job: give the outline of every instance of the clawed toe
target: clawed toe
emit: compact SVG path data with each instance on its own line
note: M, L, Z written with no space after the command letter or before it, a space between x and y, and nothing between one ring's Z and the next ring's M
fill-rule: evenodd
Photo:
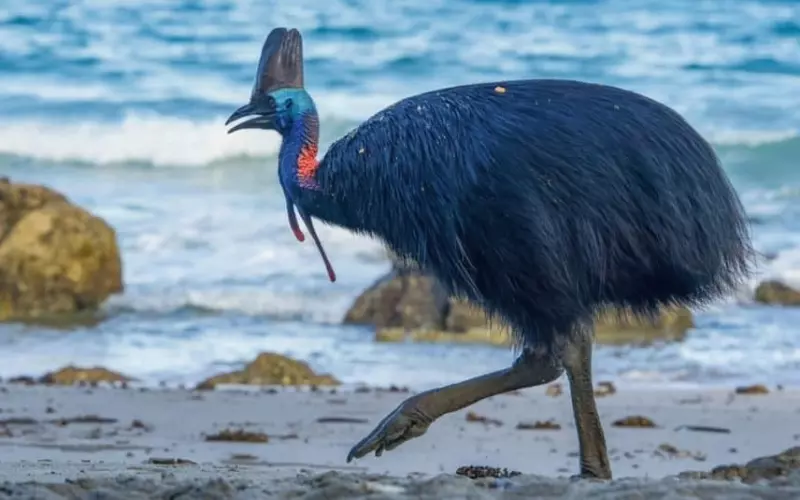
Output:
M405 442L425 433L431 420L422 414L415 405L407 401L399 406L396 410L386 417L371 433L352 448L347 457L348 463L356 458L360 458L374 451L376 457L380 457L385 451L393 450Z
M385 451L390 451L396 448L405 442L421 434L417 434L413 432L413 424L399 431L392 426L388 428L380 426L369 435L351 449L347 457L347 463L356 458L360 458L374 451L376 457L380 457Z

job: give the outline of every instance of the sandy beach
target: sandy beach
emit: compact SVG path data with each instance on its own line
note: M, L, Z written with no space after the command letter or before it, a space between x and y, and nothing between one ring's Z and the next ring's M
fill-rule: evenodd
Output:
M567 391L555 397L543 387L492 398L463 411L448 415L433 425L428 434L376 459L370 456L346 465L347 450L409 394L382 390L225 390L204 391L8 385L2 386L0 498L586 498L800 498L800 452L785 466L795 471L749 483L674 476L686 471L709 471L720 465L741 464L800 445L800 390L771 390L768 394L740 395L731 390L713 390L618 388L616 393L598 399L616 479L608 483L569 480L577 468L577 443ZM472 479L454 474L461 466L493 466L523 473L507 479ZM619 427L613 423L630 417L647 417L656 427ZM557 424L561 428L519 429L537 421ZM225 441L225 430L237 435L246 441Z

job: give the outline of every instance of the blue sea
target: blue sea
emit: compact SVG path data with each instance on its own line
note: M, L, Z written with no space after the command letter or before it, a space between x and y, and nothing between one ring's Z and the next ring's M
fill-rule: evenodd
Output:
M423 387L452 381L507 365L513 357L511 350L476 346L375 344L370 329L340 325L342 316L359 293L389 268L380 244L335 228L319 228L340 280L331 285L312 244L299 244L290 232L276 178L277 135L253 130L227 136L224 119L249 96L263 38L275 25L295 26L305 34L306 82L320 109L323 142L328 143L380 109L405 96L439 87L482 81L535 77L573 78L623 86L668 103L683 114L714 143L751 216L757 248L773 258L761 264L759 279L773 276L800 283L800 2L787 0L551 0L327 0L256 1L252 0L6 0L0 13L0 173L15 180L48 184L107 220L117 229L123 254L126 292L105 305L111 318L97 326L58 330L12 325L0 325L0 376L40 373L68 363L105 365L153 383L189 383L252 359L259 351L270 350L301 358L347 382L394 383ZM697 313L697 326L684 343L648 348L597 348L596 376L631 382L671 384L800 383L800 309L770 308L751 304L752 286L733 299Z

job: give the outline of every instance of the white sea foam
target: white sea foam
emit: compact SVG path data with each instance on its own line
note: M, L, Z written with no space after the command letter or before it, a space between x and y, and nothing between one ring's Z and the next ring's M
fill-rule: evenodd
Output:
M39 374L70 363L82 366L104 365L136 377L152 385L164 378L174 381L195 383L204 377L224 370L229 364L234 365L251 359L260 351L282 352L303 359L309 359L322 352L332 353L336 351L337 338L332 335L322 335L311 327L306 327L301 336L290 326L275 325L268 336L258 329L222 324L205 330L199 335L154 335L149 329L159 328L159 323L144 324L124 336L112 337L93 332L64 335L48 335L48 339L19 337L13 341L4 341L5 352L25 352L25 356L0 355L2 362L0 375L5 377L23 374ZM321 369L330 369L330 361L321 363ZM90 341L88 335L95 335ZM312 360L312 365L319 365Z
M56 162L74 162L98 165L133 163L157 166L200 167L241 157L272 157L277 154L280 142L278 134L259 131L245 131L227 135L224 123L226 116L200 121L148 113L144 114L131 113L119 122L81 121L77 122L27 119L6 121L0 125L0 154L4 154ZM343 93L331 94L332 100L319 100L324 138L334 139L362 120L395 100L389 95L379 95L359 99L347 98ZM796 130L777 131L722 131L709 133L710 139L717 145L753 147L797 140L800 135Z
M227 135L224 115L202 120L195 120L152 113L138 113L130 112L121 121L80 121L22 118L0 122L0 154L4 154L56 162L76 162L100 165L128 163L137 163L158 166L202 166L239 157L271 157L277 154L280 142L279 136L273 132L247 130ZM334 139L362 120L396 100L391 94L360 96L339 92L329 92L316 100L322 122L322 136ZM83 96L96 96L103 90L89 88L60 90L64 98L76 97L75 92ZM231 105L231 112L250 96L248 91L237 94L241 103Z
M740 146L753 147L784 142L800 138L800 130L794 129L772 131L764 130L751 130L747 131L735 130L722 130L711 132L708 137L715 145L722 146ZM798 154L800 155L800 140L798 143ZM798 157L798 163L800 163L800 156Z
M47 123L28 121L0 124L0 152L37 159L61 162L78 162L94 164L137 163L178 166L198 166L237 156L271 156L277 153L279 145L278 136L263 134L254 138L252 134L246 133L227 135L223 126L224 118L206 122L198 122L161 116L131 115L119 123L84 122L80 123Z

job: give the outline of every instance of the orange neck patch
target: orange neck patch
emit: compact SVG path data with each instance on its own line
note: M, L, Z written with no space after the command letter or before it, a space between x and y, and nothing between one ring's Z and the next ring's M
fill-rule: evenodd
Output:
M310 143L301 147L297 162L297 171L299 180L305 183L313 183L319 164L317 159L318 147L315 143Z

